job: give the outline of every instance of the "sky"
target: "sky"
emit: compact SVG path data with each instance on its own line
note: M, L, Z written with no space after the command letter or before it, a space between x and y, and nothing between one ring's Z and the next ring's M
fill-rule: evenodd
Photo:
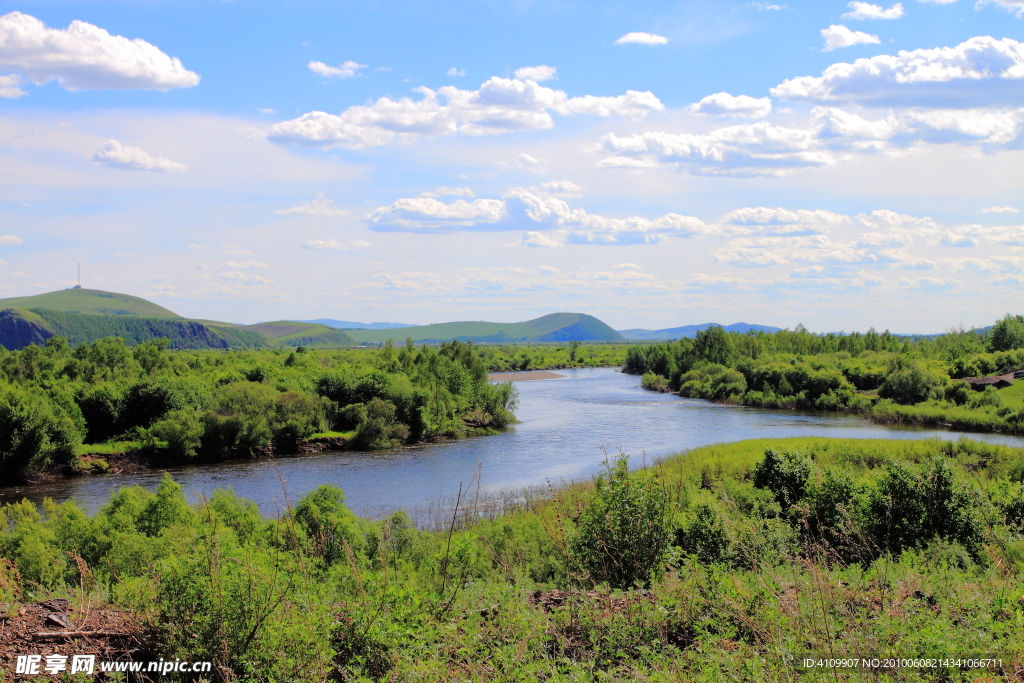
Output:
M83 286L145 297L187 317L238 322L324 318L421 324L459 320L521 321L558 311L588 312L618 329L743 322L826 331L880 329L919 334L984 325L1024 305L1024 0L910 0L890 2L618 2L558 0L261 1L257 0L0 1L0 297L25 296L73 286L80 262Z

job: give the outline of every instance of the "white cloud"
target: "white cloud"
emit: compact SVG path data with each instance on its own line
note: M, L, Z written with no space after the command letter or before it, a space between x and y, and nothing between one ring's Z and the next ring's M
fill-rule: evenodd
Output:
M764 122L725 127L703 135L682 133L676 134L658 131L622 136L611 133L604 136L588 151L612 155L596 163L598 168L649 167L664 164L686 167L693 173L707 175L781 175L798 168L831 166L836 163L836 158L817 141L815 130L784 127Z
M1008 213L1020 213L1020 209L1015 208L1010 206L995 206L982 209L982 213L995 213L999 214Z
M911 280L904 278L899 279L899 285L908 289L925 290L948 290L953 288L962 284L960 280L946 280L930 277L924 277Z
M543 246L528 233L547 233L544 241L581 244L645 244L665 241L669 236L697 237L708 233L707 227L697 218L671 213L653 220L640 217L618 218L589 214L583 209L572 209L562 200L549 195L543 196L522 188L510 188L501 199L457 200L449 204L427 198L400 199L388 206L379 208L366 217L369 228L378 231L430 232L527 230L524 244Z
M359 148L411 141L420 136L429 137L457 134L476 136L518 131L548 129L554 126L552 112L564 115L620 116L635 119L641 118L651 111L663 111L664 105L650 92L627 91L624 95L613 97L588 96L569 98L564 92L539 85L536 81L493 77L473 91L447 86L434 90L423 87L413 89L423 97L418 100L381 98L370 105L353 106L336 115L318 111L310 112L296 119L279 123L270 128L267 138L277 143L326 148L336 146Z
M221 264L220 268L223 270L243 270L266 269L270 266L265 263L254 261L247 261L239 263L237 262L228 261Z
M918 2L928 4L936 4L943 5L952 4L958 1L956 0L917 0Z
M787 5L781 5L766 3L768 2L754 1L743 6L746 7L754 7L760 11L772 10L773 11L780 11L787 8Z
M539 65L530 67L521 67L514 72L515 78L521 80L531 80L539 82L556 78L557 68L545 65Z
M351 212L333 206L333 200L325 198L323 193L317 193L315 199L307 203L286 209L276 210L275 214L285 215L288 214L303 214L324 217L339 217L349 215Z
M898 19L903 16L904 12L901 3L896 3L888 9L885 9L881 6L855 0L847 5L853 10L847 13L843 14L843 18L854 20L893 20Z
M517 166L521 169L534 174L544 174L548 172L548 168L545 166L546 160L534 157L525 153L521 153L517 159Z
M878 36L858 31L854 31L843 25L830 25L829 27L820 31L825 40L825 45L821 51L826 52L841 48L853 46L860 44L878 44L881 42Z
M302 246L303 249L318 250L333 250L348 251L361 250L371 248L371 243L361 240L345 244L332 239L330 240L312 240L304 242Z
M120 36L113 36L103 29L81 21L73 21L65 30L51 29L34 17L15 11L0 17L0 69L14 71L38 85L55 80L68 90L99 89L148 89L163 90L196 86L200 80L199 75L185 69L179 59L170 57L154 46L140 39L130 40Z
M661 45L669 43L667 38L659 35L643 32L631 32L624 35L614 42L617 44L632 44Z
M564 246L564 243L550 237L544 233L532 231L527 231L521 242L522 246L555 248Z
M462 77L466 75L465 70L454 67L451 67L445 74L451 77Z
M1019 18L1024 16L1024 0L977 0L976 4L976 8L978 8L988 4L994 4L1001 7L1014 14Z
M734 96L726 92L720 92L708 96L690 106L690 110L697 113L734 116L748 118L761 118L768 115L772 109L770 97L756 98L744 95Z
M745 207L731 211L718 220L718 228L723 234L734 235L812 235L826 232L835 227L852 224L850 217L824 210L789 210L781 208L755 207Z
M432 192L424 192L419 194L418 197L437 198L445 196L451 196L467 198L474 198L475 194L471 188L465 187L460 187L450 188L443 186Z
M974 237L960 233L954 233L950 231L945 231L939 240L940 244L947 247L973 248L978 246L978 242Z
M9 234L7 235L0 235L0 245L23 244L23 239L18 236Z
M553 181L542 183L540 186L542 190L551 194L563 197L577 197L582 195L584 188L570 180L562 180L560 181Z
M901 51L897 54L858 59L853 63L838 63L827 67L820 77L805 76L787 80L771 90L772 95L780 99L823 103L844 102L883 107L895 106L972 108L1003 104L1021 104L1024 99L1024 44L1009 38L999 40L985 36L970 39L954 47Z
M312 61L307 64L307 68L316 74L327 77L349 78L357 75L358 70L368 66L354 61L347 61L340 65L336 66L331 66L319 61Z
M9 99L16 99L26 94L20 87L22 82L20 77L15 74L10 75L0 75L0 98Z
M903 110L891 112L883 119L869 120L858 114L832 107L816 107L806 128L780 126L764 122L728 126L703 134L674 133L654 131L626 136L607 134L587 151L606 156L594 165L599 168L652 168L661 165L677 166L699 175L784 175L798 168L828 167L853 157L851 153L889 153L927 143L938 144L956 143L981 146L984 151L1015 147L1024 123L1024 108L1012 110L984 109L959 109Z
M277 113L275 109L269 108L259 108L256 110L260 113L270 115L268 114L273 114Z
M93 161L111 167L126 170L140 170L158 172L182 172L188 170L185 165L163 158L152 156L140 148L123 146L118 140L110 140L103 145L89 158Z

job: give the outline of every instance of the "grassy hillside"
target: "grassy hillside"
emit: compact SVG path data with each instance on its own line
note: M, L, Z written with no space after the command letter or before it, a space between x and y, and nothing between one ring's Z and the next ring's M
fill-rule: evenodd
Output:
M347 333L322 324L306 323L295 321L276 321L252 325L242 326L235 329L245 332L255 332L267 337L279 346L296 347L300 346L320 348L333 348L356 345L356 341Z
M68 289L31 296L0 299L0 309L16 308L31 309L44 309L61 312L100 315L131 315L152 318L180 318L181 316L165 308L141 298L123 294L91 289Z
M416 342L437 342L455 339L482 342L555 341L622 341L622 337L610 327L593 316L577 313L554 313L533 320L517 323L497 323L481 321L472 321L444 323L390 330L345 330L356 342L382 342L389 339L400 340L410 337Z

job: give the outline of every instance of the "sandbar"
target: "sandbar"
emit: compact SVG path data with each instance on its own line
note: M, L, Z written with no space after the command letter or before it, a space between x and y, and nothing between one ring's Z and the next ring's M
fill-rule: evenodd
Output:
M514 372L488 373L488 380L493 381L526 381L563 378L567 376L548 371L516 371Z

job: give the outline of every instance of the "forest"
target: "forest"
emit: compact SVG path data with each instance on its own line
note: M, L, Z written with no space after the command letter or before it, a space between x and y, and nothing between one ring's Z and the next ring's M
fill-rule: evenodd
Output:
M34 344L14 353L0 349L0 475L8 484L45 471L78 470L102 472L109 464L101 457L79 457L129 449L159 453L162 462L170 464L293 453L302 441L314 436L333 437L359 449L381 449L433 439L487 433L513 422L517 396L511 383L488 383L486 366L471 345L453 342L436 347L386 344L380 350L227 350L167 351L165 340L149 340L132 348L121 338L104 338L72 348L63 337L51 337L43 348Z
M955 330L935 337L909 338L870 330L866 333L814 335L801 328L771 333L732 334L714 326L697 334L696 338L660 344L629 346L622 371L642 375L642 386L652 390L679 392L680 396L734 403L753 407L860 412L882 422L945 426L968 431L999 431L1018 434L1024 430L1024 381L1000 390L993 386L973 387L964 379L1005 374L1024 369L1024 316L1007 315L986 331Z

